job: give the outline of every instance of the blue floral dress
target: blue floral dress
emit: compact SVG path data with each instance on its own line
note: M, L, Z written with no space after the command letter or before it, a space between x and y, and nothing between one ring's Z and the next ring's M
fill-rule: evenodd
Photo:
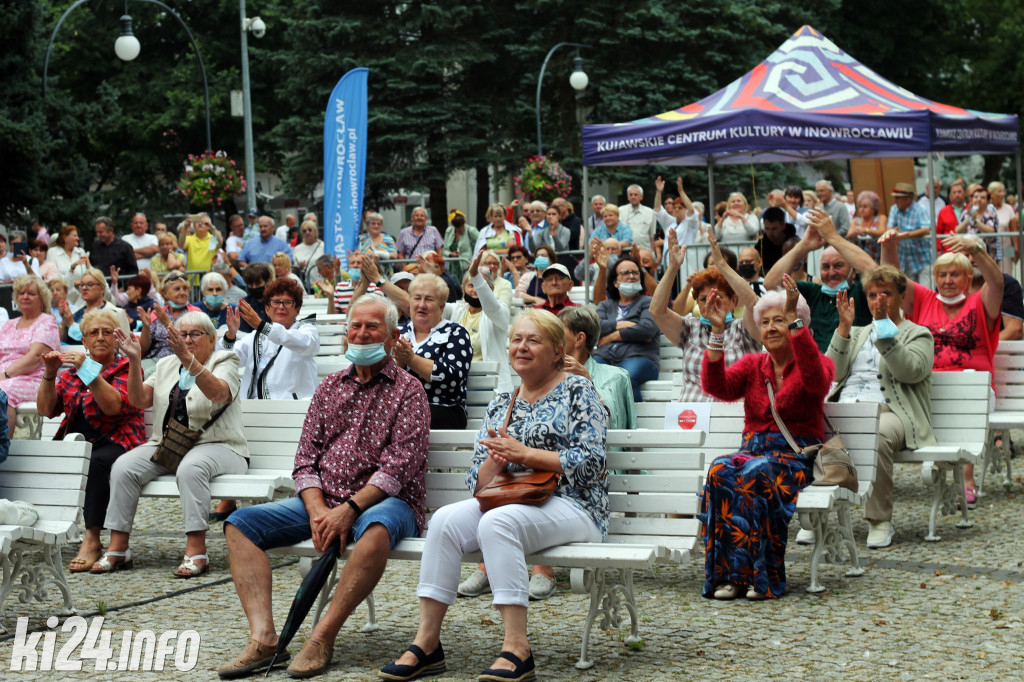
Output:
M813 458L794 452L780 433L772 415L765 380L775 383L773 365L768 353L746 355L728 368L722 360L711 363L705 355L702 378L703 389L716 400L744 400L745 425L740 448L734 453L714 458L706 479L698 516L702 523L705 548L705 580L702 595L711 598L716 587L724 583L749 586L773 599L782 596L786 588L785 553L788 537L788 525L794 513L798 492L811 482ZM790 339L795 357L784 370L783 385L775 387L777 408L799 448L823 441L824 401L835 374L832 359L821 356L808 328Z
M517 398L507 429L509 436L529 447L558 452L564 473L555 494L574 503L590 516L604 539L608 531L609 502L606 469L606 443L608 416L593 383L577 375L568 375L554 389L531 405L525 399ZM489 437L488 428L497 432L504 424L512 393L501 393L491 401L477 438L472 464L467 476L467 487L472 491L476 486L478 470L489 454L479 440ZM525 466L509 463L508 471L525 471Z

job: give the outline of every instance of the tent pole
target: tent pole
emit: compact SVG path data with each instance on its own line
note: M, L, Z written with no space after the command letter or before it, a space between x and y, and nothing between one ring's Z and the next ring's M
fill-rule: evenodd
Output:
M581 228L584 240L584 270L585 276L584 280L585 292L584 301L588 302L592 301L590 293L590 288L591 282L589 265L590 257L590 234L587 233L587 224L589 220L589 216L586 212L589 206L588 197L588 167L584 164L583 169L582 205L580 213L585 216Z
M1022 269L1018 274L1018 281L1024 281L1024 257L1022 257L1021 250L1024 249L1024 224L1019 217L1021 214L1020 210L1021 202L1023 197L1022 192L1022 167L1020 150L1018 150L1015 156L1017 205L1014 209L1018 219L1018 249L1016 254L1017 260L1017 266Z
M937 258L936 219L934 189L934 177L933 154L930 150L927 155L927 184L926 196L931 197L929 204L930 224L930 235L932 264Z

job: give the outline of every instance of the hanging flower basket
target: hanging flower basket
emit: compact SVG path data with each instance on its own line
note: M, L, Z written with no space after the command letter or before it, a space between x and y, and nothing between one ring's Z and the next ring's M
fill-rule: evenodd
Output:
M540 200L547 203L559 197L565 198L570 195L572 188L572 181L570 175L563 170L557 162L546 156L534 156L527 160L520 175L514 178L516 194L528 201Z
M246 187L245 179L238 170L234 161L223 151L206 151L201 156L189 155L184 165L184 171L177 185L182 194L188 198L190 205L199 206L207 206L213 203L219 206L224 201L245 191Z

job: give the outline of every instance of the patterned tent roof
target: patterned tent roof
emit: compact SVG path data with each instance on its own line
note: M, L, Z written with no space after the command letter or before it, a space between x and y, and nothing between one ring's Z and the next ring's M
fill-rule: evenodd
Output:
M584 165L628 165L651 164L695 165L808 160L859 157L895 157L918 156L934 150L954 155L981 153L1017 154L1019 147L1018 116L974 111L935 102L916 95L887 80L848 55L811 26L804 26L755 68L721 90L697 102L654 116L624 123L589 125L583 128Z

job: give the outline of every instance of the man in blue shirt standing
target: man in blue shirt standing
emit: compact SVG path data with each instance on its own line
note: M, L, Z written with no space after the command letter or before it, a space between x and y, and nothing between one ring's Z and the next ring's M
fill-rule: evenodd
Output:
M259 231L259 238L249 240L242 249L239 258L239 265L245 265L258 262L269 263L276 252L285 252L291 259L292 253L290 246L283 240L275 236L276 226L273 219L268 216L263 216L258 219Z
M921 205L915 202L915 187L909 183L897 183L892 193L895 203L891 208L888 219L888 227L898 230L900 269L911 279L929 288L933 288L932 275L932 253L930 240L924 238L930 236L930 220Z

